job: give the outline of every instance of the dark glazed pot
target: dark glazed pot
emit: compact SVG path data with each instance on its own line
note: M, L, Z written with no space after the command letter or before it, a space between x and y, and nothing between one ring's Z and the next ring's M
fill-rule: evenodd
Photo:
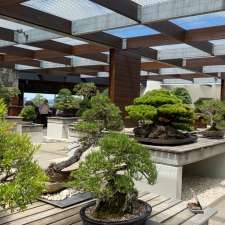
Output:
M95 205L95 202L92 202L81 208L80 213L81 218L83 222L83 225L144 225L146 221L151 214L152 210L152 208L150 205L143 201L139 200L140 203L143 204L144 208L145 208L145 212L141 215L140 216L133 219L121 221L116 221L114 222L110 221L99 220L91 218L86 215L86 210L91 207Z

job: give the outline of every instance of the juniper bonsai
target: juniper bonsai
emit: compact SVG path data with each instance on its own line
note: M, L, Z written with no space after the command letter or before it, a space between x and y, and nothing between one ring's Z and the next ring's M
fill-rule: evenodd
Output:
M20 114L21 118L22 116L24 121L29 121L33 122L37 117L37 114L34 107L30 105L26 106L22 109L22 110Z
M104 219L121 217L127 214L133 214L137 203L138 191L135 189L134 180L140 180L145 177L149 184L154 184L157 177L157 173L155 165L151 162L149 151L144 147L136 142L134 139L130 139L127 135L123 134L110 132L102 137L98 142L99 150L92 152L86 157L85 161L80 164L79 169L72 173L72 180L68 185L76 188L90 192L97 198L96 206L92 216L99 219Z
M126 107L126 111L127 111L130 118L139 121L139 127L134 130L136 136L146 138L158 139L159 138L163 139L174 138L183 138L187 135L183 133L178 130L187 131L191 131L193 128L194 116L194 112L192 108L188 105L183 103L181 99L168 90L161 89L159 90L155 90L148 92L144 95L134 100L134 105Z
M18 96L20 93L19 89L15 87L8 87L0 83L0 99L1 97L4 101L6 105L9 105L11 99L14 97Z
M37 198L41 194L44 189L44 181L47 181L43 171L33 159L33 154L37 151L38 147L33 145L30 140L28 136L24 135L20 135L12 132L12 124L8 123L3 119L1 119L0 124L0 205L1 207L13 209L17 207L24 209L26 205ZM2 113L5 109L4 105L0 104L0 110Z
M65 161L56 164L56 163L51 164L45 172L54 180L61 171L65 168L73 164L78 161L84 152L88 150L91 146L95 146L100 137L102 136L105 130L121 130L123 126L123 123L120 110L109 100L109 98L100 94L98 94L91 98L90 104L90 108L83 113L81 117L81 121L75 125L75 130L83 134L79 140L79 144L76 150L73 155Z

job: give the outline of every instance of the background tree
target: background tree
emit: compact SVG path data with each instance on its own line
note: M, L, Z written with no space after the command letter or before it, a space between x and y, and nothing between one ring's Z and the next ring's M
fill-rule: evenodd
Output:
M39 107L40 105L44 103L45 99L43 96L44 95L38 94L32 99L32 103L33 102L35 106Z
M181 87L177 87L179 88L176 88L172 91L174 95L175 95L179 98L181 99L184 104L192 104L192 100L190 94L187 90L187 89Z
M33 145L30 140L28 136L24 135L20 135L12 132L12 124L8 123L3 118L0 123L0 206L13 209L17 207L24 209L27 204L39 197L44 189L44 182L47 181L43 171L33 159L33 154L37 151L38 147ZM4 111L5 106L0 105L0 111Z
M92 216L102 219L116 217L122 217L125 213L133 214L135 207L137 204L137 190L135 189L134 180L140 180L143 178L147 179L149 184L154 184L157 176L155 165L151 162L149 151L143 146L137 143L134 139L130 139L127 135L119 133L109 133L100 139L99 144L99 150L92 152L86 157L85 161L80 164L79 169L73 172L72 176L72 180L69 184L70 186L90 192L98 199L96 208Z
M140 137L159 138L166 139L170 137L183 138L186 136L182 133L177 130L190 131L193 127L194 117L194 111L189 105L182 103L182 100L168 90L161 89L148 92L144 95L134 100L134 105L126 107L129 117L139 122L139 127L135 129L135 134Z
M62 162L56 164L56 163L51 164L46 172L54 181L54 177L57 177L57 174L65 168L73 164L79 160L83 153L89 149L90 147L95 146L99 138L101 137L105 130L121 130L123 126L123 122L122 120L121 113L118 107L113 104L109 99L109 98L100 94L95 95L97 96L92 97L90 104L91 104L90 108L83 113L81 117L81 121L75 124L75 130L82 133L83 137L79 139L79 145L73 155L68 159Z

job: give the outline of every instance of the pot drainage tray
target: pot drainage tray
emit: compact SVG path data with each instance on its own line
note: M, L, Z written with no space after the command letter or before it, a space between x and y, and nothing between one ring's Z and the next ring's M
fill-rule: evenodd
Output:
M65 208L82 202L87 201L91 199L92 199L92 197L91 193L85 192L84 193L80 193L74 194L74 195L63 200L50 200L43 198L37 198L41 201L52 205L60 208Z

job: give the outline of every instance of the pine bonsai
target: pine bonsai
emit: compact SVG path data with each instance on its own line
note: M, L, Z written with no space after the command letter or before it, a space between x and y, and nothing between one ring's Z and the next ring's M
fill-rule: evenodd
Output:
M68 89L61 89L56 97L55 102L55 107L57 111L58 109L57 115L62 116L74 116L76 112L79 108L80 101L81 101L80 99L73 96L71 91Z
M95 146L99 139L103 134L105 130L121 130L123 126L123 123L120 110L109 100L109 98L100 94L98 94L91 98L90 105L90 109L88 109L83 113L81 117L81 121L75 124L75 130L84 134L82 138L80 138L78 147L74 153L70 158L65 161L55 164L51 164L45 172L55 181L57 179L57 175L65 168L73 164L79 160L83 153L89 149L90 147Z
M37 115L34 107L30 105L26 106L22 109L22 110L20 114L21 118L22 116L24 121L29 121L33 122L37 117Z
M0 124L0 205L1 207L13 209L17 207L24 209L26 205L37 198L41 194L44 189L44 182L47 181L43 171L33 159L33 154L37 151L38 147L33 145L30 140L28 136L24 135L20 135L12 132L12 124L8 123L3 119L1 119ZM3 112L6 107L0 104L0 111Z
M79 116L81 116L84 111L90 108L90 102L91 98L95 96L96 95L98 91L97 88L94 83L82 83L75 85L73 91L74 91L76 95L84 97L83 98L83 99L80 103L80 107L76 115Z
M194 115L194 111L189 105L182 103L182 100L168 90L161 89L148 92L144 95L134 100L134 105L126 107L126 111L127 111L130 118L139 121L139 127L134 130L136 136L144 138L157 139L168 139L172 138L179 139L186 138L187 134L180 131L191 131L193 127Z
M68 184L70 186L90 192L97 198L95 209L91 212L93 217L99 219L110 219L122 217L127 214L133 214L137 205L137 201L138 193L134 186L134 180L140 180L145 177L149 184L154 184L157 177L156 167L152 162L150 158L149 150L137 143L134 139L130 139L127 135L118 133L111 132L102 137L99 141L99 150L92 152L86 157L85 161L80 163L79 169L72 173L72 181Z
M225 104L223 101L217 100L211 99L213 100L204 100L197 104L196 107L196 111L197 111L201 113L207 117L209 122L210 126L209 130L215 130L213 131L220 130L225 130Z
M187 89L180 87L181 88L176 88L172 91L174 95L175 95L179 98L181 99L184 104L192 104L192 100L190 94L187 90Z

